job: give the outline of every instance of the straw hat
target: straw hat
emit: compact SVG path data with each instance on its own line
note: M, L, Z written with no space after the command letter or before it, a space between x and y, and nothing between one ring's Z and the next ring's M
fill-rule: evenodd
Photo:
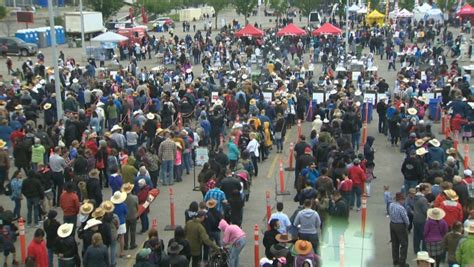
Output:
M363 94L362 93L360 90L356 90L354 94L355 96L359 96Z
M119 191L117 191L111 196L110 201L114 204L120 204L124 202L127 196L127 193Z
M467 227L463 230L466 230L464 231L470 234L474 234L474 223L470 222L472 223L469 223L468 227Z
M81 214L86 215L90 214L93 210L94 209L94 205L92 203L86 202L82 204L80 208L80 212Z
M74 224L70 223L63 223L57 230L57 234L60 238L64 238L69 237L72 233L74 226Z
M78 79L76 78L75 78L71 81L74 83L78 83Z
M0 149L5 147L7 143L3 140L1 138L0 140Z
M44 110L49 110L52 106L52 104L50 103L45 103L43 107Z
M99 207L95 209L91 216L94 218L97 218L95 219L103 217L105 215L105 211L100 207Z
M430 263L435 263L435 260L432 258L430 258L428 252L424 251L421 251L417 252L417 257L412 261L424 261Z
M454 157L457 153L456 149L454 148L450 148L446 150L446 154L450 155L454 155Z
M93 169L89 172L88 176L91 178L99 179L100 173L101 172L97 169Z
M86 223L86 227L85 225L84 230L86 230L92 227L102 224L102 222L101 221L94 218L91 219L89 219Z
M337 94L337 90L335 89L332 90L328 93L331 95Z
M416 147L420 147L426 142L422 139L418 139L415 141L415 145Z
M114 125L111 130L111 132L112 132L119 130L123 130L121 129L123 128L118 125Z
M443 191L444 193L450 200L457 201L459 198L456 192L452 189L448 189Z
M209 208L214 208L217 204L217 203L214 199L210 199L206 202L206 206Z
M297 240L294 247L297 254L300 255L306 255L313 251L313 248L311 243L305 240Z
M250 105L256 105L256 101L257 103L256 99L252 99L249 101Z
M286 243L290 242L294 240L293 236L287 233L285 234L277 234L275 237L276 241L278 241L280 243Z
M433 139L432 139L428 142L435 147L439 147L440 146L440 142L435 138Z
M100 206L106 213L110 213L114 211L115 206L114 205L110 200L105 200L107 201L102 202Z
M439 208L429 208L427 212L427 217L434 220L440 220L444 218L446 214L444 210Z
M246 80L248 77L248 75L247 74L243 74L242 76L242 80Z
M121 191L126 193L128 194L133 190L134 186L134 185L130 183L126 183L122 185L121 190Z
M182 147L180 143L179 142L175 142L175 143L177 147L177 148L182 149Z
M419 147L416 151L416 155L421 156L429 152L423 147L420 148Z
M23 110L23 106L20 104L15 106L15 110Z
M155 115L152 113L147 113L146 118L147 116L147 119L151 120L155 119Z
M414 108L410 108L407 110L408 114L412 115L416 115L417 114L417 110Z
M426 101L425 97L421 96L420 96L416 99L421 102L426 103Z
M162 134L161 133L165 130L161 128L157 128L156 133L156 135Z

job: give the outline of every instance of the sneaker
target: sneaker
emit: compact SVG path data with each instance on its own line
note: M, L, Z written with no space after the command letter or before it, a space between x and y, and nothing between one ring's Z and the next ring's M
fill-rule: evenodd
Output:
M357 212L358 212L362 209L359 208L357 208Z

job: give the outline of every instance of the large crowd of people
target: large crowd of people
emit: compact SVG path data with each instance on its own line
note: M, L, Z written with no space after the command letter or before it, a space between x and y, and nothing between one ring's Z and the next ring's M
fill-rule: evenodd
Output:
M385 27L352 21L347 55L342 36L276 37L277 28L265 29L265 36L259 39L234 38L235 23L216 32L198 30L180 37L172 31L160 37L144 37L141 43L121 47L112 61L114 72L97 67L95 58L89 58L85 67L60 52L59 82L54 80L54 70L46 66L41 51L34 59L26 58L17 69L10 57L7 61L8 75L0 77L0 192L12 199L14 210L1 208L2 233L0 239L5 258L4 266L18 265L16 243L19 219L25 216L27 229L34 229L34 239L28 244L26 264L32 267L61 266L116 266L118 258L126 257L126 251L137 250L135 266L197 266L203 262L239 267L239 255L248 242L248 234L242 230L245 203L250 199L252 183L259 175L259 165L275 153L284 153L283 144L298 123L310 121L310 135L301 132L294 147L295 167L293 182L298 209L289 216L284 212L284 202L278 202L263 237L264 254L260 266L324 266L320 248L331 243L334 261L339 259L339 241L349 226L349 213L361 211L362 199L374 194L371 184L377 177L374 142L387 140L403 156L401 189L384 186L384 198L389 221L393 264L408 267L408 241L411 232L418 267L447 262L449 266L474 264L474 184L471 170L464 167L457 151L459 134L466 143L472 135L473 111L468 101L472 100L469 75L463 77L460 63L442 51L452 48L457 58L462 36L454 38L452 25L413 21ZM166 244L149 222L150 200L153 190L179 183L195 168L197 148L208 148L208 161L199 169L198 180L202 197L191 203L185 213L185 227L176 227L173 238ZM364 95L371 91L381 94L373 108L378 115L378 133L362 134L364 125L371 116ZM393 85L372 69L377 56L385 59L395 78ZM430 122L449 115L448 134L440 141ZM439 88L442 98L433 112L425 95ZM157 58L164 60L159 68L148 69L139 62ZM363 66L360 75L354 80L349 67L357 62ZM142 247L138 248L136 233L146 233L149 237ZM324 91L326 100L314 104L313 93ZM56 97L60 97L65 115L58 118ZM55 83L61 84L61 96L56 96ZM320 63L323 72L314 71ZM368 53L357 50L368 46ZM110 189L110 199L103 196Z

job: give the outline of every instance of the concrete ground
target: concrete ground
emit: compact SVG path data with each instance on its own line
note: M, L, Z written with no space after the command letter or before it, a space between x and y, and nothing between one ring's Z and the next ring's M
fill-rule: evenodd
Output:
M330 236L328 245L322 248L323 266L366 266L383 267L392 265L389 231L389 220L385 215L385 206L383 198L383 185L389 185L392 193L399 191L403 183L403 179L400 169L404 154L399 153L397 148L391 147L386 137L377 133L377 115L374 111L374 119L368 127L368 134L376 138L374 146L376 150L375 171L377 179L373 181L371 197L368 199L366 237L360 238L361 214L352 210L350 217L350 226L345 236L345 248L344 265L338 261L334 260L332 240ZM292 194L288 196L275 196L275 191L278 185L279 164L280 158L287 165L289 153L289 143L297 141L296 126L288 132L285 142L283 155L272 153L269 159L259 165L261 175L255 179L251 190L250 201L245 204L243 229L247 234L247 245L241 253L241 266L253 266L254 260L253 231L256 224L260 227L260 256L264 255L262 241L265 224L266 205L265 194L269 190L271 197L271 206L275 206L276 201L283 201L285 205L285 212L291 216L297 205L293 200L295 191L292 186L294 177L292 172L285 172L286 187ZM184 224L184 212L191 201L202 200L201 193L192 190L200 168L196 168L196 177L192 174L184 176L182 183L175 184L176 222L179 226ZM164 231L165 226L170 224L169 197L168 188L160 188L161 192L158 199L151 205L150 222L156 217L160 236L166 243L174 234L169 231ZM379 68L379 75L385 78L390 86L396 78L395 72L387 72L387 61L380 61L376 59L375 63ZM118 260L118 266L133 266L136 251L126 251L132 257ZM257 22L265 27L273 26L266 17L250 17L250 23ZM81 54L80 49L71 49L64 46L59 47L68 56L76 56ZM8 209L13 209L13 202L3 194L0 198L1 205ZM236 16L231 12L224 12L223 17L228 23L233 17L243 22L243 17ZM51 48L41 49L45 53L47 65L51 62ZM413 239L410 235L410 247L408 253L408 263L415 257L411 244ZM156 63L152 61L141 61L139 66L155 67ZM310 123L303 123L303 133L309 136L310 128ZM26 229L27 244L32 238L34 229ZM6 75L5 62L1 59L0 73ZM146 235L137 235L137 243L140 244L146 239ZM26 217L26 201L23 201L21 214ZM104 189L104 199L110 198L110 190ZM319 64L315 72L317 76L322 72ZM182 31L179 26L175 32L181 37ZM439 132L439 124L435 124L434 131ZM59 214L58 219L62 218L62 211L58 209ZM200 66L196 66L196 72L200 73ZM163 35L162 32L154 35ZM303 26L304 22L298 24Z

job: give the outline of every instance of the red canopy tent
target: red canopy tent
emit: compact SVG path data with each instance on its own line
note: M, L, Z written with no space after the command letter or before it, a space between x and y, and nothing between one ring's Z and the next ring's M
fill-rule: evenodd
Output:
M285 27L281 29L277 32L277 36L302 36L307 34L307 32L299 27L292 23L290 23Z
M463 20L469 18L469 20L472 22L470 23L474 23L474 7L468 4L466 4L457 12L457 16L461 17Z
M237 32L236 31L235 36L240 37L261 37L264 35L264 31L261 30L257 28L251 24L247 24L246 26Z
M326 35L340 35L342 34L342 30L333 25L329 23L326 23L319 28L313 31L312 34L313 36Z

